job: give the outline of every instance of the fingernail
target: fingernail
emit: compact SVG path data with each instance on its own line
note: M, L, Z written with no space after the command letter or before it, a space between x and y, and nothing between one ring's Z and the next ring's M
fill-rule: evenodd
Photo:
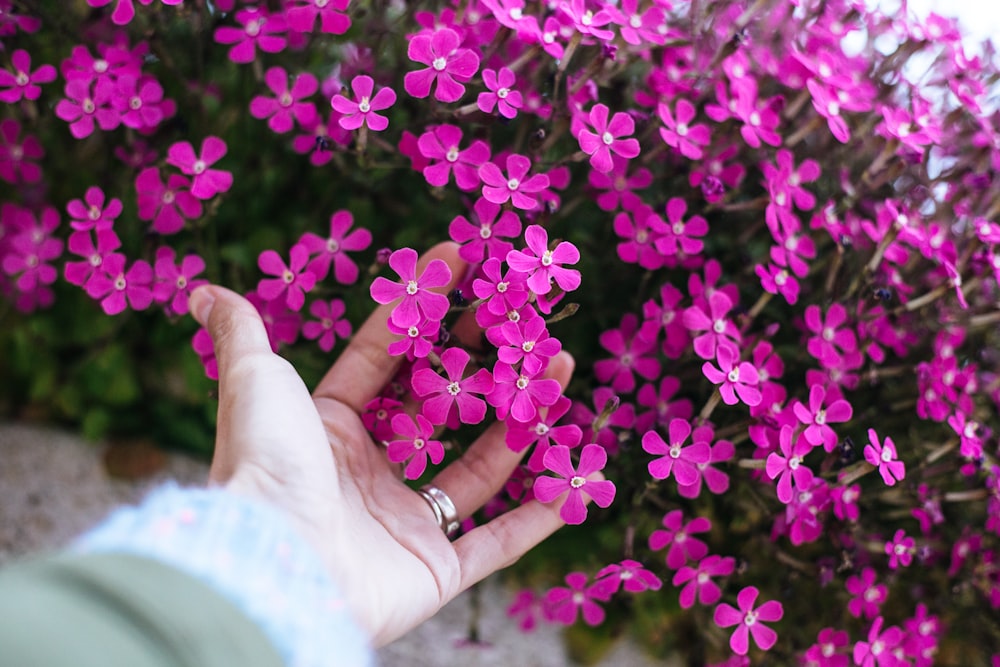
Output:
M198 323L203 326L207 326L208 319L215 301L215 298L208 286L202 286L195 289L192 293L189 299L189 306L192 314Z

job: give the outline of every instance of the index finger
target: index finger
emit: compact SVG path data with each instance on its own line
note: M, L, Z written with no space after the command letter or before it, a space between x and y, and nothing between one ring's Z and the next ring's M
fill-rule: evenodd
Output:
M366 404L373 399L394 376L402 360L401 356L391 356L386 348L398 338L385 325L396 303L391 303L377 307L357 332L343 352L317 386L313 394L315 398L326 398L340 401L360 414ZM417 263L418 277L431 260L440 259L447 263L452 275L448 284L432 290L447 295L463 277L467 265L458 255L458 244L447 242L434 246L420 257Z

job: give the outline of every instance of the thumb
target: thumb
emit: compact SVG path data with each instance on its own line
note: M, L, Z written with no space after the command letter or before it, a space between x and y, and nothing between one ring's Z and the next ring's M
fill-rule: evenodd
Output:
M196 321L207 329L212 339L219 370L220 383L225 382L225 378L231 374L238 361L262 354L270 356L272 351L266 330L257 309L246 299L232 291L215 285L205 285L193 290L189 300L190 309Z

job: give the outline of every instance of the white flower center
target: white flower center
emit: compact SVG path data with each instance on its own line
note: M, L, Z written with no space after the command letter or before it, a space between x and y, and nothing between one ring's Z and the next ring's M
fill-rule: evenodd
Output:
M639 29L642 25L642 18L638 15L632 15L629 19L629 25L634 29Z
M406 285L405 290L408 295L415 295L418 291L418 283L414 280L409 280Z
M546 267L552 265L553 261L553 255L551 250L545 250L540 260L541 264Z
M199 159L193 164L192 170L196 175L200 175L206 170L207 166L203 160Z
M728 381L732 383L738 383L740 376L739 367L735 366L730 371L727 376Z
M496 288L497 292L502 294L506 292L508 288L509 284L506 280L501 282L497 283Z
M102 264L102 257L98 254L95 253L89 257L89 262L91 266L96 268Z
M529 384L529 380L526 376L522 375L517 378L516 385L517 389L521 390L525 390Z
M535 432L539 437L544 436L548 433L550 429L548 425L543 422L539 422L535 427Z
M445 157L448 162L452 163L456 162L459 156L459 150L457 146L453 146L448 149Z
M526 353L530 353L533 349L535 342L533 341L524 341L521 346L521 349Z
M18 71L15 78L16 84L19 86L25 86L29 83L30 79L27 73L22 71Z
M367 96L363 96L361 100L358 105L359 111L362 113L367 113L371 110L370 101Z
M125 290L127 286L126 278L125 278L124 274L119 274L116 279L114 285L116 290L121 291Z
M187 286L187 278L182 275L177 278L176 282L176 286L178 290L184 290Z
M292 105L293 99L289 91L284 91L279 98L279 104L284 107L288 107Z
M290 269L285 269L282 275L282 279L285 284L291 284L295 280L295 275Z
M496 93L497 97L501 99L505 99L510 93L510 89L505 87L500 87Z
M749 124L755 127L759 126L761 123L761 118L758 112L755 111L750 114L749 119Z
M509 16L515 21L519 21L523 16L522 8L518 8L514 7L509 12Z
M419 336L419 330L416 325L412 325L407 329L407 334L409 338L415 338Z
M681 453L681 445L677 443L673 443L669 450L669 456L673 459L678 459Z
M826 413L825 409L820 409L815 416L814 420L815 424L820 425L824 425L826 418Z
M889 462L893 460L891 451L887 447L882 449L880 457L883 462Z
M585 26L591 26L593 19L593 14L592 10L588 10L581 16L581 23Z
M797 456L792 456L788 461L788 465L789 469L794 471L799 467L801 463L801 459Z
M825 327L822 331L822 338L828 342L833 340L834 336L834 330L829 327Z
M491 238L492 234L491 226L486 224L482 224L479 231L481 238L485 240Z
M447 64L446 58L439 56L433 60L432 65L433 69L437 71L442 71L446 68Z
M457 396L461 390L460 386L458 382L452 382L447 385L447 389L448 393L452 396Z
M614 139L613 135L609 132L605 131L601 137L603 143L610 146L613 143Z
M107 60L103 59L98 59L94 61L93 66L94 71L101 74L107 71L109 64Z
M685 228L684 222L680 221L673 224L672 229L673 234L678 236L683 235Z
M581 487L586 483L586 479L581 476L577 475L572 477L570 481L570 485L575 489L579 489Z
M88 98L82 102L82 108L85 113L90 114L94 112L96 108L92 100Z
M519 185L519 180L515 178L510 178L507 183L507 186L510 191L514 191L518 189Z
M419 451L424 447L426 443L423 438L415 438L413 441L413 445L415 449Z
M263 20L256 20L246 23L245 33L251 37L255 37L259 35L261 27Z
M335 239L331 238L327 238L326 247L328 253L334 254L340 251L340 247L339 242Z
M744 618L744 624L747 626L752 626L756 623L758 615L756 611L751 610L747 612Z
M715 333L721 334L725 331L726 325L725 321L722 319L718 319L713 322L712 328Z
M678 123L676 127L676 132L679 136L683 137L687 135L689 131L688 125L682 123Z
M840 110L840 104L836 101L830 101L827 106L827 111L828 115L833 116L839 116Z

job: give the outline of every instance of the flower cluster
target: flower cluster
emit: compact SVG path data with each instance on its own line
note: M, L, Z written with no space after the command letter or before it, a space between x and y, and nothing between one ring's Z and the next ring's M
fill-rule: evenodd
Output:
M647 615L641 624L700 664L745 665L753 658L818 665L988 664L1000 625L1000 420L1000 311L1000 130L992 87L1000 67L992 49L977 51L948 18L884 10L856 0L717 0L701 4L660 0L488 0L388 3L379 11L344 0L91 1L59 18L0 0L0 188L0 298L14 307L10 343L46 372L23 371L40 397L65 376L87 378L51 402L89 413L82 397L113 393L119 409L144 388L167 392L134 372L129 382L99 375L149 363L149 346L192 335L184 316L191 288L210 277L243 290L262 314L272 346L316 372L374 302L383 305L398 374L364 410L364 424L410 481L435 473L493 419L503 422L506 445L525 458L483 513L487 517L525 503L550 503L573 528L555 536L567 546L524 580L555 586L521 591L509 611L527 631L540 622L602 624ZM189 341L209 377L217 375L210 337L199 329ZM456 243L461 265L419 257L430 244ZM564 388L553 363L564 349L576 357L576 377ZM54 365L82 348L99 360L64 371ZM46 335L65 342L66 355L31 350ZM180 408L164 421L179 433L194 432ZM77 40L63 44L66 27L79 27Z

